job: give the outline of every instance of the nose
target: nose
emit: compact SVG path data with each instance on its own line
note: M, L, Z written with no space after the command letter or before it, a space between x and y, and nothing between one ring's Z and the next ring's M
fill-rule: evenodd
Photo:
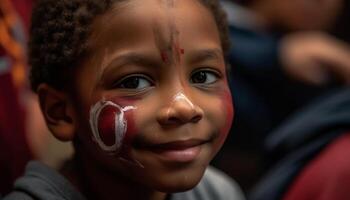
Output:
M175 96L171 103L160 110L157 117L158 122L163 125L172 125L190 123L196 123L200 121L203 117L203 110L198 106L192 103L189 98L188 98L183 94L182 93L175 95Z

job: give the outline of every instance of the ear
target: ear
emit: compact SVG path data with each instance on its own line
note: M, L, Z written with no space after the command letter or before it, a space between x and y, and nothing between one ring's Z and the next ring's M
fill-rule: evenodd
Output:
M76 130L76 121L77 123L75 112L73 105L71 101L68 97L66 93L57 90L44 83L39 85L37 92L38 93L40 106L44 116L47 125L49 129L57 139L64 141L68 141L73 140Z

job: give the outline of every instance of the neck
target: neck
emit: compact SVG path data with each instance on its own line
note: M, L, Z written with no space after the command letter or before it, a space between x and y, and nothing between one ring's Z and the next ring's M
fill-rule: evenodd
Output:
M83 156L77 157L77 155L73 164L74 167L68 170L64 169L63 173L87 199L97 199L110 200L118 198L118 199L131 200L165 200L167 195L167 194L155 191L125 178L117 174L110 169L104 168L95 162L91 162L91 159Z

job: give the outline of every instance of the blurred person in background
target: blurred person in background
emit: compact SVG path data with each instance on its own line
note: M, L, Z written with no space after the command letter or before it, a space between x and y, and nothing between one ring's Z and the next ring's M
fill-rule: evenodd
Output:
M318 97L350 82L350 47L341 39L346 39L346 34L340 34L345 30L340 30L338 21L344 18L343 14L348 7L348 1L342 0L325 0L321 1L299 0L227 0L222 2L226 9L230 25L230 34L232 39L232 47L228 59L232 67L231 79L231 88L234 98L234 103L236 107L236 116L231 135L222 152L215 161L216 165L236 178L247 191L264 172L268 162L264 153L263 143L267 135L289 115ZM275 160L268 161L272 164Z
M349 160L350 148L350 88L348 83L342 87L338 87L317 98L306 106L300 109L287 119L266 138L264 145L270 157L274 158L275 161L268 171L250 193L249 199L254 200L292 200L296 199L301 200L345 200L350 199L350 194L348 191L348 186L350 182L350 164ZM345 1L343 5L343 10L330 33L344 41L348 44L350 40L350 26L349 22L350 14L350 1ZM324 55L326 59L330 55L334 58L338 58L339 63L334 63L335 67L345 67L346 57L349 58L349 54L345 54L341 47L338 50L333 48L333 53L328 49L329 54ZM343 43L332 39L333 43L343 47L344 50L349 48ZM349 74L344 71L344 75L337 75L345 82L349 78ZM319 52L325 52L326 49L321 48Z
M346 200L350 199L350 194L347 189L350 183L350 161L349 157L350 153L350 87L346 86L335 90L319 98L294 114L290 117L272 133L267 138L266 147L269 151L270 155L276 157L278 161L269 170L249 194L249 200Z
M11 190L13 181L23 173L26 163L31 159L40 157L43 151L47 141L46 135L47 129L40 114L39 107L36 98L30 91L27 78L27 62L26 57L27 31L29 24L32 4L32 0L1 0L0 3L0 178L0 196L5 194Z

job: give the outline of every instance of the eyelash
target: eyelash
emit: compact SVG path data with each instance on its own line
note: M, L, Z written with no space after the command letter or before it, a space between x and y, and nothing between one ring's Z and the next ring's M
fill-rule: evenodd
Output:
M220 79L222 78L221 73L216 70L209 68L201 68L199 69L198 69L191 73L191 77L190 82L192 82L192 84L199 86L207 86L215 83ZM198 74L199 73L205 73L206 75L206 81L208 77L208 74L214 76L214 78L217 79L208 83L197 83L193 82L194 75Z
M132 74L124 77L120 80L113 84L113 88L117 88L129 90L142 90L147 88L148 87L154 86L154 82L153 81L148 75L142 74ZM140 81L140 80L145 81L146 81L150 84L148 86L144 86L141 88L135 88L129 87L125 84L128 84L127 80L128 81L134 81L131 79L136 79L137 83L136 83L139 87Z
M113 84L113 88L116 88L128 90L142 90L146 89L155 85L153 80L149 75L141 74L131 74L124 77L120 80L116 82ZM196 86L205 87L215 83L221 78L221 73L216 70L211 69L207 68L201 68L192 72L189 79L190 83ZM215 78L215 80L208 83L202 83L194 81L194 75L195 75L199 73L205 73L205 80L203 81L207 81L208 77L208 74L214 77L211 78ZM141 80L145 84L144 80L145 81L147 81L146 86L142 86L141 88L136 88L139 87L140 82ZM127 84L136 84L133 86L134 85L129 85L130 87L127 86ZM133 83L126 81L137 81ZM136 86L138 87L133 87Z

